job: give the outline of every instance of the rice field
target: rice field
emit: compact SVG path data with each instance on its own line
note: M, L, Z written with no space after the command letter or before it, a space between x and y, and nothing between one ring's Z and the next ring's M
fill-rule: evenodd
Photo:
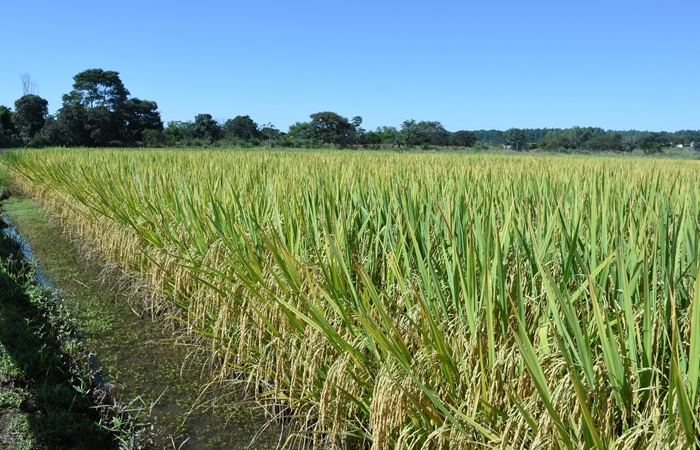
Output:
M693 160L516 155L400 154L361 152L310 152L52 149L9 153L3 157L16 187L45 204L72 231L101 252L146 279L181 311L179 318L191 332L201 334L218 367L211 380L238 378L273 416L288 421L298 431L288 445L315 448L429 449L692 448L699 443L700 306L694 297L700 286L700 162Z

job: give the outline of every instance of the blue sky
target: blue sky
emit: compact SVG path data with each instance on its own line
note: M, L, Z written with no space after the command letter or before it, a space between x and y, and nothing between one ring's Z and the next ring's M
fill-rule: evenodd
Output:
M330 110L347 117L362 115L367 130L382 125L398 126L407 119L440 121L448 130L588 126L616 129L665 130L700 129L700 2L696 0L580 1L370 1L338 2L301 0L293 2L263 0L246 2L213 0L187 1L29 1L3 3L0 14L0 23L5 42L0 67L0 103L11 107L22 94L20 73L28 72L38 83L40 95L48 100L52 114L61 106L61 95L70 91L75 73L92 68L117 71L133 96L157 101L163 120L192 120L197 113L208 113L221 120L247 114L260 124L272 123L285 132L293 122L309 120L309 114Z

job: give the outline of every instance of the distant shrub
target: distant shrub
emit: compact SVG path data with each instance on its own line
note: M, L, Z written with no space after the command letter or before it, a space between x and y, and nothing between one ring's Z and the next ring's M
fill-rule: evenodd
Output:
M662 153L663 146L661 143L657 142L653 142L651 143L650 143L643 149L645 154L655 154Z
M151 129L147 129L142 131L142 141L145 146L152 147L161 146L166 142L166 138L164 134L163 130Z
M210 146L210 141L206 138L186 138L179 142L180 145L184 147L200 147L204 148Z
M41 134L42 133L37 133L27 144L26 146L30 148L41 148L46 147L51 145L51 144L47 137Z

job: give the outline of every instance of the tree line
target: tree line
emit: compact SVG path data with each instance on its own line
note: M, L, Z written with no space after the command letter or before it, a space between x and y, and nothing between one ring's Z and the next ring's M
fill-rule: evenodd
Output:
M62 105L55 115L48 115L48 102L35 93L36 84L26 74L22 76L24 95L15 102L14 109L0 105L0 147L87 146L252 146L317 148L323 146L377 148L385 147L428 148L502 146L519 150L543 149L549 150L630 151L639 147L647 153L660 152L664 147L685 146L700 141L700 130L684 130L673 132L616 131L593 127L552 128L495 130L470 130L449 131L438 121L405 120L399 127L383 126L368 131L362 127L363 120L360 115L349 119L330 111L312 113L307 121L293 123L285 133L270 123L260 125L247 115L240 115L222 122L217 121L209 114L197 114L192 121L171 121L163 125L156 101L133 98L121 80L118 72L90 69L73 76L73 89L62 97Z
M491 130L477 130L472 133L481 141L493 145L515 143L520 142L526 149L561 150L614 151L625 152L640 149L647 153L656 153L671 147L687 147L694 143L700 143L700 130L681 130L674 132L656 132L633 130L619 131L607 130L597 127L581 127L576 126L566 129L553 128L521 129L513 128L507 131Z
M472 147L478 142L474 134L466 130L454 132L447 131L440 122L407 120L399 127L383 126L369 132L362 127L363 118L359 116L348 119L334 112L327 111L311 114L308 121L293 123L286 132L282 132L270 123L259 125L247 115L229 119L220 124L209 114L198 114L193 121L170 121L162 130L156 129L143 131L143 144L150 146L206 146L210 145L250 147L264 145L271 147L317 148L325 146L378 148L384 146L427 147Z

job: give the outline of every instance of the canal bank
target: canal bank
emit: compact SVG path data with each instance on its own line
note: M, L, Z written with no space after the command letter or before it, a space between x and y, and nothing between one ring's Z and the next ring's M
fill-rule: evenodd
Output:
M150 412L147 423L160 431L160 445L185 449L269 449L278 447L283 441L280 428L275 425L270 426L264 412L255 405L247 403L235 385L211 385L204 393L201 388L207 381L212 362L199 350L202 346L190 336L179 336L177 324L165 315L154 315L143 309L145 295L149 295L145 286L136 284L128 277L94 255L86 257L85 249L63 236L60 226L49 218L32 200L15 195L3 201L4 215L19 231L28 243L44 280L56 288L64 304L79 325L82 345L91 352L92 369L99 369L97 380L125 405L137 411Z
M0 217L0 448L15 449L49 448L54 449L117 449L119 444L120 430L110 429L115 418L120 422L123 417L115 417L113 413L118 409L107 391L96 389L80 343L73 337L76 331L73 319L51 290L43 287L37 282L33 268L23 257L20 246L11 236L7 225Z

